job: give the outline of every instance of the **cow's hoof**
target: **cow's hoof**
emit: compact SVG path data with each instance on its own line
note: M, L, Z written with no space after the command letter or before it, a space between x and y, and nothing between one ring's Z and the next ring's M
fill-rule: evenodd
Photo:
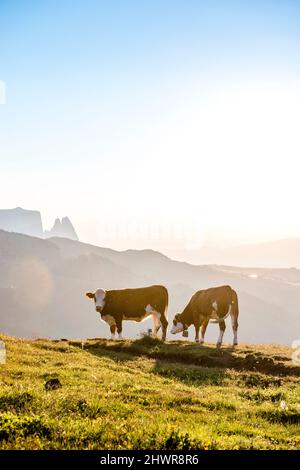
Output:
M238 344L239 343L235 342L233 343L233 347L238 346Z
M222 345L222 343L217 343L216 346L217 349L220 349Z
M199 339L195 339L195 342L199 344L200 343Z
M200 343L200 345L204 345L204 341L202 340L198 343Z

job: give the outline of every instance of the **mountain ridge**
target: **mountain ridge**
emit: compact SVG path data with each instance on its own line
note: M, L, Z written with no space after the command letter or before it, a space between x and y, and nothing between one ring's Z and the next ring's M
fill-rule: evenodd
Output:
M300 238L282 238L282 239L250 244L240 245L224 248L208 246L204 246L198 250L182 250L171 253L171 256L176 259L185 259L194 264L211 264L224 265L228 264L236 266L247 267L253 267L262 266L266 268L300 268Z
M32 337L42 336L51 338L109 336L107 325L100 321L91 303L85 297L85 292L101 287L108 289L144 286L154 284L165 284L170 293L169 323L175 314L182 310L196 290L224 284L231 284L238 291L240 307L240 326L239 333L241 341L250 342L291 344L298 336L300 292L300 270L282 269L278 270L215 266L197 266L173 260L157 252L128 250L121 252L59 237L45 240L24 235L0 231L0 285L1 293L0 330L12 335ZM148 319L146 323L124 322L124 337L136 337L145 329L153 325ZM216 341L218 328L212 325L208 327L207 338L211 341ZM227 322L225 341L232 336L230 324ZM193 339L194 333L191 327L189 336ZM254 271L257 277L252 277Z
M15 233L19 233L40 238L47 238L54 236L66 237L71 239L78 240L77 234L72 223L68 217L63 217L62 219L56 218L53 227L49 230L44 230L40 211L36 210L28 210L20 207L18 207L11 209L0 209L0 229Z

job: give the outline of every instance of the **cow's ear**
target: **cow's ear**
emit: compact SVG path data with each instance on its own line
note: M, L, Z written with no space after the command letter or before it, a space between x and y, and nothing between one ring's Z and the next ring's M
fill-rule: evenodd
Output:
M90 292L87 292L86 295L88 298L93 299L95 298L95 294Z

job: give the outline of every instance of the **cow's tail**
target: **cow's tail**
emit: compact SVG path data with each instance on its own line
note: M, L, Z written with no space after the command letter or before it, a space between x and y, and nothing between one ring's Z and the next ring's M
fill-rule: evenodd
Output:
M166 320L167 322L168 320L168 312L169 300L169 296L168 291L165 287L165 309L163 313Z
M237 319L239 315L239 310L238 297L236 291L232 289L232 294L231 307L231 311L233 316L237 321Z
M164 290L165 293L164 298L164 310L162 313L161 319L162 329L162 340L164 341L166 338L168 326L168 310L169 296L168 291L165 287Z

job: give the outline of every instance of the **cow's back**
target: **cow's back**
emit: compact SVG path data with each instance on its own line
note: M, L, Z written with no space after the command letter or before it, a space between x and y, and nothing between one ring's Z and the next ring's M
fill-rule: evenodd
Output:
M102 314L107 313L111 315L117 314L130 315L135 312L141 314L149 304L155 310L161 313L164 313L168 305L168 290L163 286L158 285L156 286L152 286L141 288L133 288L107 291L105 301L105 305Z
M220 286L207 289L201 292L201 304L202 302L205 306L209 306L214 302L215 302L219 305L225 303L231 302L232 296L232 288L228 285L223 285L225 286Z
M193 312L202 312L205 314L211 311L211 307L214 302L216 302L218 306L228 305L231 301L232 297L234 291L232 289L229 285L225 285L201 290L196 292L191 299L190 303L190 307Z

